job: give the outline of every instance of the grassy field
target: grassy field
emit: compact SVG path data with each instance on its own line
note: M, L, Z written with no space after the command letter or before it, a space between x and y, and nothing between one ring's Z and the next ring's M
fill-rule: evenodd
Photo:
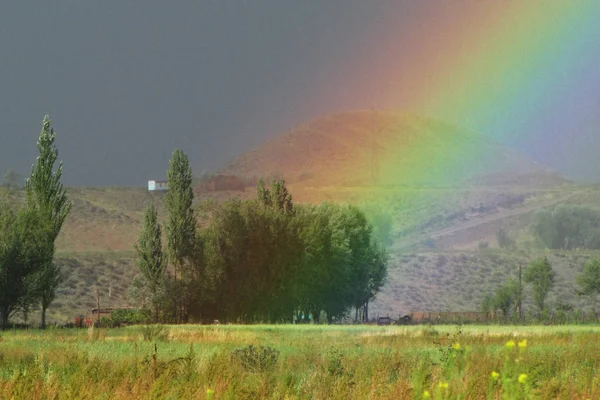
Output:
M581 326L541 327L479 326L408 327L322 326L204 326L190 325L159 328L137 327L85 330L6 331L0 333L0 397L7 399L181 399L395 399L458 398L470 399L531 398L591 399L600 397L600 376L596 373L600 365L600 327Z

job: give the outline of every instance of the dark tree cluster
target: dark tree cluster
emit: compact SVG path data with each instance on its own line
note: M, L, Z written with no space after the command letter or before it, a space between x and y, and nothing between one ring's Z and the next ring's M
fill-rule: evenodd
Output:
M329 323L348 314L351 309L360 310L360 319L368 319L368 305L384 284L387 272L387 252L373 239L373 228L361 210L353 206L324 203L320 205L295 205L283 180L273 181L269 188L262 180L258 184L256 200L229 200L219 205L213 202L204 203L191 213L193 192L188 189L191 179L171 182L172 178L191 175L185 155L176 150L169 175L166 224L167 248L163 250L160 240L160 228L155 208L150 206L137 248L139 264L144 277L137 281L133 291L139 299L152 306L157 320L175 322L220 320L230 322L290 322L310 315L317 323L323 315ZM167 255L170 268L165 268Z

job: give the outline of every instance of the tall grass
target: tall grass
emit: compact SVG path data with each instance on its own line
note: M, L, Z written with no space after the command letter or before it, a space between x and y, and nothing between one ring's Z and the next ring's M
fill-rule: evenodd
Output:
M0 399L125 399L136 398L177 399L181 398L216 399L439 399L600 398L600 377L596 372L600 366L600 327L455 327L449 326L437 327L233 326L167 326L169 341L144 341L144 327L131 327L105 330L101 332L71 329L8 331L0 333ZM258 355L268 361L268 368L249 368L247 361L256 356L256 349L269 349L269 356Z

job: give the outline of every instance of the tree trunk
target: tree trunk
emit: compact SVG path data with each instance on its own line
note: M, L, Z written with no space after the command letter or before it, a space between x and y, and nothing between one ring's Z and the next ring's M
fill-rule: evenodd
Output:
M46 327L46 312L47 306L46 308L43 304L42 306L41 323L41 329L45 329Z
M369 301L367 300L364 307L364 322L367 323L369 322L368 313L368 311Z

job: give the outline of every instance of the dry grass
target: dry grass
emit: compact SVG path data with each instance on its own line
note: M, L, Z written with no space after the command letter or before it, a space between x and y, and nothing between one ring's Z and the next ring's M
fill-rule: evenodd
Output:
M51 399L210 398L210 389L217 399L423 399L426 390L433 398L599 398L600 390L596 369L600 366L599 329L590 327L462 327L398 327L232 326L171 326L170 342L143 342L141 328L121 328L93 334L85 330L17 331L3 332L0 350L0 392L6 398ZM231 357L234 351L250 345L274 348L270 368L255 370ZM514 340L515 348L507 348L506 343ZM501 376L497 379L491 376L493 370Z

